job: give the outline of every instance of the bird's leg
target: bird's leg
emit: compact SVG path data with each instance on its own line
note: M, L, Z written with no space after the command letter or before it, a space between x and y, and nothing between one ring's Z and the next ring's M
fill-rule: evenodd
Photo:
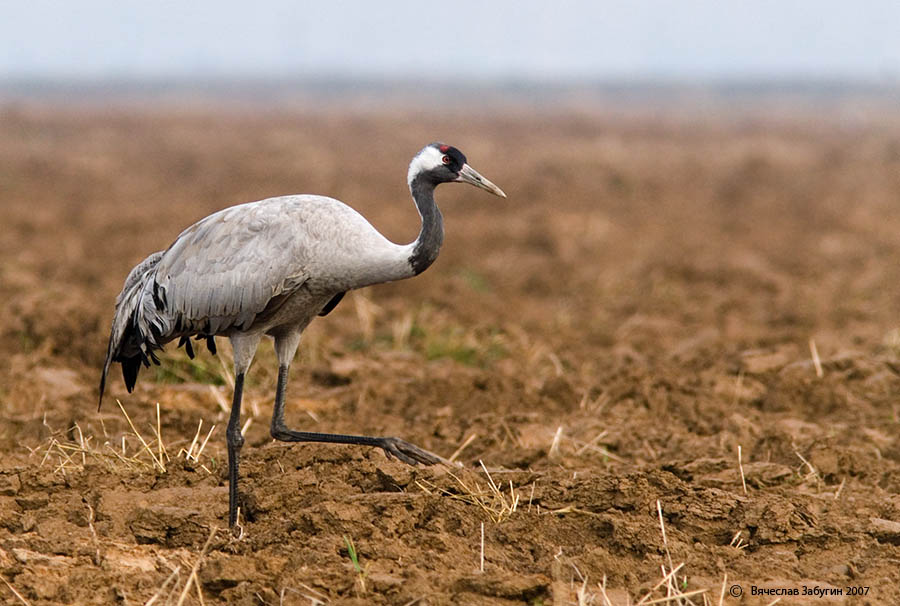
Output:
M229 525L235 533L238 514L238 483L240 451L244 441L241 431L240 419L241 415L241 405L244 377L249 368L261 337L260 333L236 333L229 336L233 350L235 383L232 407L226 432L228 456L229 486Z
M421 463L428 465L435 464L444 460L440 457L408 442L392 437L375 437L296 431L287 428L284 423L284 402L289 366L282 364L279 368L276 396L270 430L272 436L275 440L290 442L319 442L364 445L382 448L389 458L393 456L410 465Z
M235 376L235 383L232 407L226 433L228 457L229 485L229 525L233 530L237 523L238 495L238 479L240 451L244 441L241 431L240 423L242 391L244 378L244 373L240 373Z

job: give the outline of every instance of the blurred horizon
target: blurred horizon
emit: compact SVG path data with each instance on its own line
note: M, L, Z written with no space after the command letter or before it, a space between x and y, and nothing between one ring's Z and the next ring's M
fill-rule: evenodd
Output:
M806 114L808 119L866 122L871 112L894 113L900 94L900 40L894 24L900 23L900 4L879 0L850 5L834 0L769 0L748 4L703 0L622 2L570 0L552 5L535 0L457 1L443 6L384 0L376 5L358 0L311 4L280 0L259 0L250 8L234 0L199 0L189 3L98 0L64 3L43 0L19 4L2 0L6 19L0 21L0 104L43 103L62 108L125 106L158 109L257 109L370 112L388 109L409 112L457 111L463 113L517 109L525 111L605 111L621 115L679 115L691 119L746 115L767 117Z
M537 128L543 128L542 120L565 115L622 122L663 125L726 124L738 121L748 124L802 124L828 129L881 129L887 124L900 124L900 84L835 81L725 80L704 82L668 81L612 81L557 83L508 82L503 84L397 79L374 81L354 79L183 79L68 81L34 80L0 84L0 119L39 113L87 115L112 111L145 114L210 115L221 114L256 118L268 114L318 115L344 118L386 116L404 122L430 122L440 117L451 117L465 123L488 115L506 120L531 116Z

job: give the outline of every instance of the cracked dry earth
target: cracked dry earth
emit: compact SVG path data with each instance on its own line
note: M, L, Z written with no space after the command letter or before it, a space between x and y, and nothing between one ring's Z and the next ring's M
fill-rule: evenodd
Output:
M712 116L594 107L408 115L399 110L247 109L159 109L19 103L0 109L0 544L0 597L8 604L625 604L681 592L700 604L888 604L900 603L900 114L847 112L840 99L767 114L749 107L728 107ZM417 278L356 293L308 329L288 387L288 423L315 431L397 435L461 463L459 467L411 468L364 448L273 443L267 432L276 368L271 347L263 347L248 377L243 478L245 517L239 541L225 531L224 410L230 397L227 343L192 362L171 348L129 396L117 375L101 412L96 410L96 391L114 299L129 268L195 220L223 206L285 193L321 192L350 202L394 241L410 241L419 225L403 179L411 153L438 137L462 148L476 168L507 191L506 201L448 185L437 192L448 234L437 265ZM667 588L662 571L680 566Z

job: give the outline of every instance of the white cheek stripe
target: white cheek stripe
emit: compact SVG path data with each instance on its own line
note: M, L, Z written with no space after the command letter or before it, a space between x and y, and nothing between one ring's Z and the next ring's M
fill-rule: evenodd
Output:
M437 149L431 146L427 146L414 157L410 164L407 179L410 185L414 177L421 172L428 171L442 165L442 160L443 154Z

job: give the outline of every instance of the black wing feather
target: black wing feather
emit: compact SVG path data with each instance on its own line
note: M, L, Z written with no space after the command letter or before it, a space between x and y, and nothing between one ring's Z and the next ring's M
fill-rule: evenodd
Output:
M341 292L334 296L323 308L318 315L321 316L325 316L333 310L339 303L345 295L347 291Z

